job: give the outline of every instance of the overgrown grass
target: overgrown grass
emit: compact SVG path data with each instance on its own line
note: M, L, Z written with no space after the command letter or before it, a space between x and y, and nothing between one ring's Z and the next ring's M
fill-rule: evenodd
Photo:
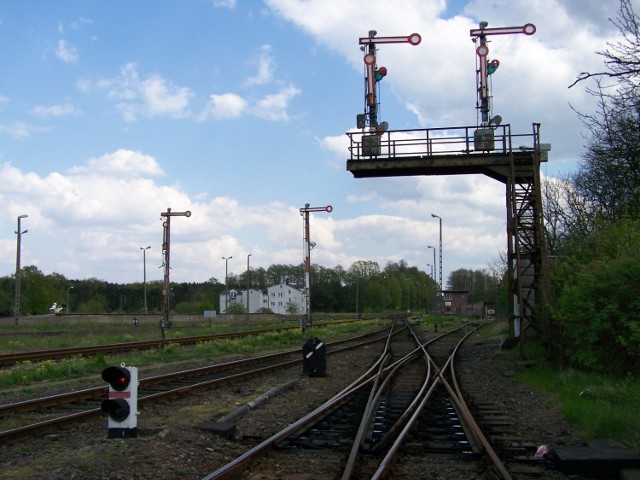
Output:
M35 363L27 361L19 363L11 367L0 370L0 388L15 387L29 388L31 384L44 381L80 378L94 375L96 383L100 382L99 372L108 365L124 363L128 365L134 365L140 368L143 376L145 370L180 362L211 362L233 357L272 352L277 350L301 348L307 339L314 336L328 342L346 338L378 329L385 325L384 321L372 321L356 321L348 323L331 325L323 328L314 328L304 333L297 329L254 335L236 339L230 339L201 342L194 346L182 346L170 343L162 348L122 353L118 355L98 355L90 357L75 356L59 360L51 360Z
M586 438L614 438L635 451L640 451L640 416L637 409L640 404L640 380L632 377L624 378L605 377L581 372L571 369L554 369L546 364L521 371L519 375L522 380L533 386L550 392L562 404L564 413L568 421L579 429Z
M88 323L75 325L61 324L44 324L20 326L20 335L15 334L15 327L11 325L0 325L0 346L0 351L7 353L59 348L80 347L85 347L108 344L161 339L161 331L158 325L148 324L136 326L125 324L112 325L101 323ZM258 326L239 323L237 325L219 324L214 323L210 326L205 322L198 324L185 324L177 323L171 328L165 329L165 338L170 340L191 336L224 334L242 331L289 327L294 329L298 326L290 322L284 324L280 321L275 320Z

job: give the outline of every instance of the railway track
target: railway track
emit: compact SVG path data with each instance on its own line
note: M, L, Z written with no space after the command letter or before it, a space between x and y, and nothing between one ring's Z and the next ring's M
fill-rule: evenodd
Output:
M47 360L53 360L75 356L89 356L99 354L110 354L138 350L156 349L170 344L185 345L194 345L201 342L232 339L277 332L294 329L294 326L275 329L261 329L223 334L190 336L179 338L160 340L154 340L108 344L89 347L72 347L34 351L16 352L0 354L0 367L12 365L24 361L37 362Z
M316 409L207 476L203 480L235 478L269 478L273 475L286 476L306 473L314 478L370 479L389 478L423 478L442 474L443 463L447 463L447 470L457 478L513 478L482 432L466 404L457 383L455 368L456 353L463 341L482 325L466 325L426 342L406 323L394 326L376 363L353 383Z
M0 442L8 442L44 432L65 425L69 425L102 414L100 403L106 398L108 390L107 385L91 387L50 396L36 398L6 405L0 405ZM142 407L156 401L163 400L178 395L187 395L191 393L213 388L233 382L240 382L249 378L301 364L302 360L299 348L277 353L150 377L140 379L138 402ZM346 350L376 343L385 339L387 334L382 331L327 344L327 355Z

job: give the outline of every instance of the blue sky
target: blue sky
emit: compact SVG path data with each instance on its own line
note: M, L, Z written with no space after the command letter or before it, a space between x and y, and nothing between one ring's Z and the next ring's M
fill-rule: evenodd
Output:
M381 84L381 117L394 129L475 125L475 51L468 32L484 19L491 27L536 24L535 36L495 36L490 44L491 56L500 60L500 67L492 79L493 108L516 132L529 133L533 122L541 122L542 140L553 147L542 174L553 178L574 169L586 142L582 126L569 105L588 113L594 104L581 85L567 89L580 72L602 69L602 61L595 53L619 35L607 19L616 15L619 2L588 0L404 0L401 4L387 0L157 0L153 2L58 0L0 2L0 193L4 206L0 221L0 275L10 275L15 269L16 217L25 213L22 264L74 278L96 278L114 282L142 281L141 246L152 246L147 253L147 279L161 279L162 211L192 211L192 217L172 219L171 280L199 281L224 278L225 256L231 272L243 272L249 252L254 267L276 263L297 264L303 261L301 207L333 205L333 212L311 214L312 263L348 268L355 260L375 260L381 265L402 259L428 272L434 254L426 245L438 245L438 224L430 213L443 217L443 276L459 268L484 269L506 249L504 186L487 178L474 176L355 179L345 170L347 137L363 107L364 75L358 39L374 28L380 37L421 33L421 45L380 45L377 60L390 71Z

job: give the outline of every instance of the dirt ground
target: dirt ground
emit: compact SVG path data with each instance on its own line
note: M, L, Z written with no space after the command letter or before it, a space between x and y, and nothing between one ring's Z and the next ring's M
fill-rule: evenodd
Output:
M138 438L123 440L106 439L106 418L99 418L42 437L0 447L0 479L65 479L199 479L214 471L297 419L335 394L364 371L376 358L379 347L369 347L354 353L344 353L328 356L327 377L307 377L298 369L283 371L270 376L141 409L138 421ZM500 338L495 338L465 346L465 356L474 360L465 365L463 374L474 378L473 387L485 398L494 400L504 406L504 413L512 419L516 430L537 444L561 445L579 441L566 422L558 406L547 395L532 390L518 381L514 373L518 368L516 356L500 352ZM274 388L291 380L297 380L293 388L274 397L265 404L240 418L235 433L231 438L193 428L202 421L215 420Z

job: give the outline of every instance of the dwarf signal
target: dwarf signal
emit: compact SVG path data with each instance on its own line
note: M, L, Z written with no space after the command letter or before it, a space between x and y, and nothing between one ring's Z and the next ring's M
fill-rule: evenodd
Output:
M102 377L109 385L109 393L108 399L103 401L100 408L108 415L108 438L133 438L137 436L137 417L138 413L137 409L138 391L138 371L137 367L126 367L123 362L119 367L113 366L105 368L102 372Z

